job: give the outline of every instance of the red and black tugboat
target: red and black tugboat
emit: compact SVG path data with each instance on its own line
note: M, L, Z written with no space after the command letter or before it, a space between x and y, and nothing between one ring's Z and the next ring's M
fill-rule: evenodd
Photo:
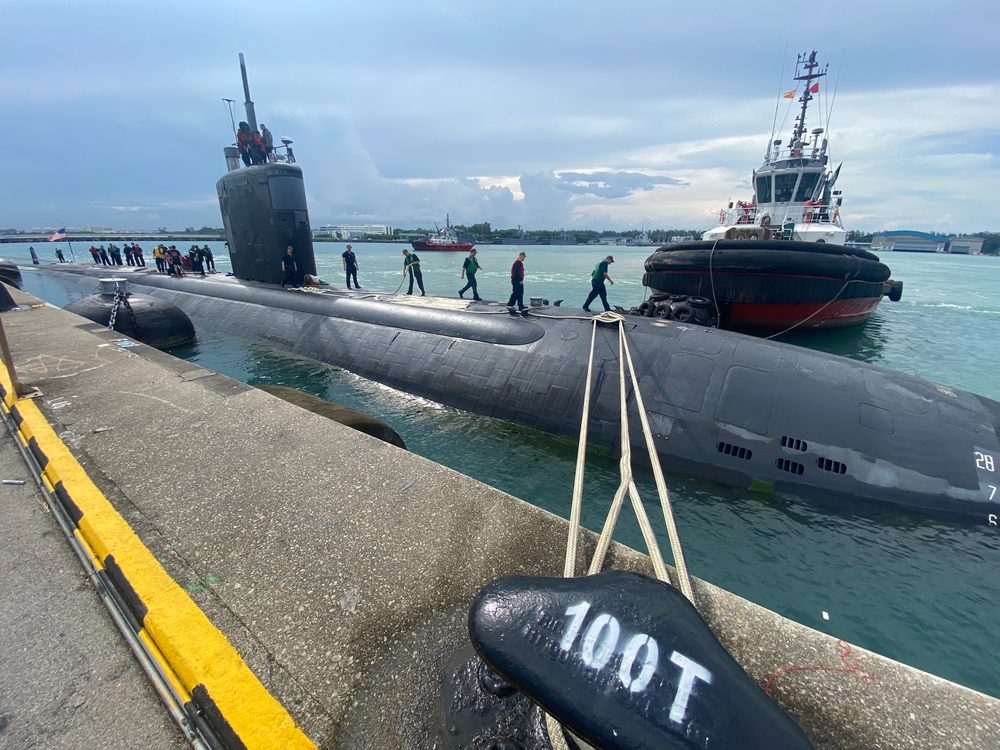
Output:
M446 227L424 240L418 240L411 243L414 251L454 251L467 252L472 249L474 243L459 240L457 232L450 224L450 215L446 214Z
M800 109L787 147L779 140L770 141L763 164L753 175L754 194L750 202L738 201L720 212L720 225L704 233L702 241L680 243L662 247L646 260L644 282L655 294L644 306L644 313L661 317L712 323L724 328L757 334L848 327L866 322L884 296L899 300L903 283L890 280L890 269L875 255L863 249L843 246L848 235L840 220L841 194L834 187L841 168L830 171L824 128L806 129L806 111L820 89L820 80L827 75L827 66L820 68L815 52L798 55L794 88L781 97L793 99L799 91Z

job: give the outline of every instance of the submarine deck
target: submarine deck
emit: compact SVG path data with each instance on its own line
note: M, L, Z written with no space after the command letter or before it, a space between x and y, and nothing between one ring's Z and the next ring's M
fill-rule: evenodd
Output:
M114 344L120 335L11 289L22 308L2 315L19 380L43 391L40 399L13 402L10 381L3 380L7 401L21 417L37 409L37 420L22 421L19 433L47 446L47 457L78 462L84 471L64 476L91 484L126 525L124 534L103 533L106 512L88 510L89 499L71 494L90 544L142 601L151 638L185 683L209 685L209 697L247 748L276 746L269 732L290 731L281 711L303 732L305 747L430 747L440 733L441 674L469 652L466 625L469 604L481 585L507 574L560 574L567 522L462 475L283 402L267 394L140 344L124 348ZM795 671L776 680L771 693L796 719L817 747L1000 747L999 701L857 648L870 681L850 672ZM704 616L719 638L758 684L792 665L841 664L837 641L704 583L694 582ZM255 689L244 672L238 681L199 672L198 644L179 614L193 606L231 650L225 658L242 662L276 704L268 719L251 729L237 708ZM612 566L646 571L647 558L615 544ZM130 568L136 542L162 571ZM88 680L94 667L80 664L80 680ZM586 534L587 553L595 540Z

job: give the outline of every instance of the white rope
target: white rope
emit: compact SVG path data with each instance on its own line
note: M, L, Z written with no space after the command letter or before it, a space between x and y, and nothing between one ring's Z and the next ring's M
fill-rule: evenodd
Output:
M637 408L644 436L665 521L681 592L697 607L679 536L670 502L669 495L658 456L629 350L622 325L620 329Z
M581 525L584 473L597 328L599 323L617 323L619 335L619 384L621 457L619 463L621 479L596 547L587 575L597 574L602 568L626 492L630 496L656 575L660 580L670 583L670 578L657 541L634 481L631 465L631 445L629 437L626 381L623 368L627 365L663 511L681 591L691 602L695 601L665 483L646 415L625 334L624 317L617 313L605 312L593 318L592 334L583 405L563 577L575 577L577 550ZM553 716L545 713L546 727L553 750L570 750L561 725Z
M549 714L545 712L546 727L553 750L571 750L564 735L562 726L556 719Z
M620 366L619 389L620 411L620 453L619 468L622 479L607 517L587 575L597 574L603 568L604 558L612 540L614 529L626 491L629 495L652 562L655 574L661 580L670 583L669 575L659 549L659 546L634 482L631 464L631 448L628 425L626 380ZM625 363L625 349L624 326L620 323L618 327L619 333L619 363Z
M657 542L634 481L631 468L631 444L629 439L626 382L623 369L627 366L663 512L681 592L694 604L695 600L665 482L646 414L625 333L624 317L616 313L605 312L593 318L592 337L577 457L564 576L569 577L575 574L575 561L582 511L582 498L587 431L593 375L593 361L598 323L617 323L619 334L619 397L621 413L621 457L620 462L621 482L611 505L588 572L589 576L601 570L613 536L613 532L626 492L630 496L657 578L669 583L670 579Z
M592 327L592 335L590 349L579 439L570 516L570 525L563 573L563 577L574 577L582 511L582 499L588 424L589 426L590 396L593 368L593 359L597 327L596 322Z

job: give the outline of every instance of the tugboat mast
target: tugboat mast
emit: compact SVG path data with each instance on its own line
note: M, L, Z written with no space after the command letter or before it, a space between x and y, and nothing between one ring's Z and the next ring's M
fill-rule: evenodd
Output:
M809 102L813 99L813 81L827 75L828 64L820 71L815 70L820 66L816 61L816 52L812 51L807 57L800 53L797 59L797 72L803 71L793 79L805 82L804 91L800 99L802 107L793 130L790 147L793 151L800 150L804 144L803 137L806 132L805 119Z

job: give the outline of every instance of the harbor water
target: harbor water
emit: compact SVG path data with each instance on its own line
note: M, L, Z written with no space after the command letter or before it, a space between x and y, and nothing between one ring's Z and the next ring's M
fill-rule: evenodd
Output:
M693 574L806 625L977 690L1000 697L1000 651L995 638L1000 619L1000 528L937 520L886 508L821 506L800 499L766 497L709 482L673 476L664 465L688 565ZM361 379L344 371L245 341L234 331L224 336L199 331L198 341L171 353L251 384L273 383L298 388L363 411L390 424L403 437L409 449L562 516L568 516L576 458L576 444L504 422L460 412ZM887 252L881 256L904 286L901 302L883 301L872 320L857 329L825 334L786 335L783 340L864 361L1000 400L996 353L1000 332L1000 258ZM653 248L566 246L479 246L480 293L485 299L506 301L509 291L508 268L519 250L527 252L525 294L579 308L589 290L589 274L600 259L612 253L610 303L628 308L643 301L642 264ZM361 285L367 290L395 291L401 282L403 244L355 243ZM598 529L618 484L618 462L600 451L589 452L584 497L584 524ZM0 246L0 255L21 265L25 290L59 307L80 295L33 271L26 243ZM427 294L457 297L463 253L420 253ZM317 271L325 281L342 288L341 243L316 244ZM625 508L615 538L643 551L639 528ZM636 481L652 518L661 518L651 475L640 471ZM219 272L230 270L225 248L211 242ZM54 261L53 246L35 243L42 264ZM73 244L77 261L90 260L85 246ZM658 534L665 554L670 552L664 532ZM151 266L151 243L142 243ZM68 243L57 243L69 260ZM330 503L350 501L331 496Z

